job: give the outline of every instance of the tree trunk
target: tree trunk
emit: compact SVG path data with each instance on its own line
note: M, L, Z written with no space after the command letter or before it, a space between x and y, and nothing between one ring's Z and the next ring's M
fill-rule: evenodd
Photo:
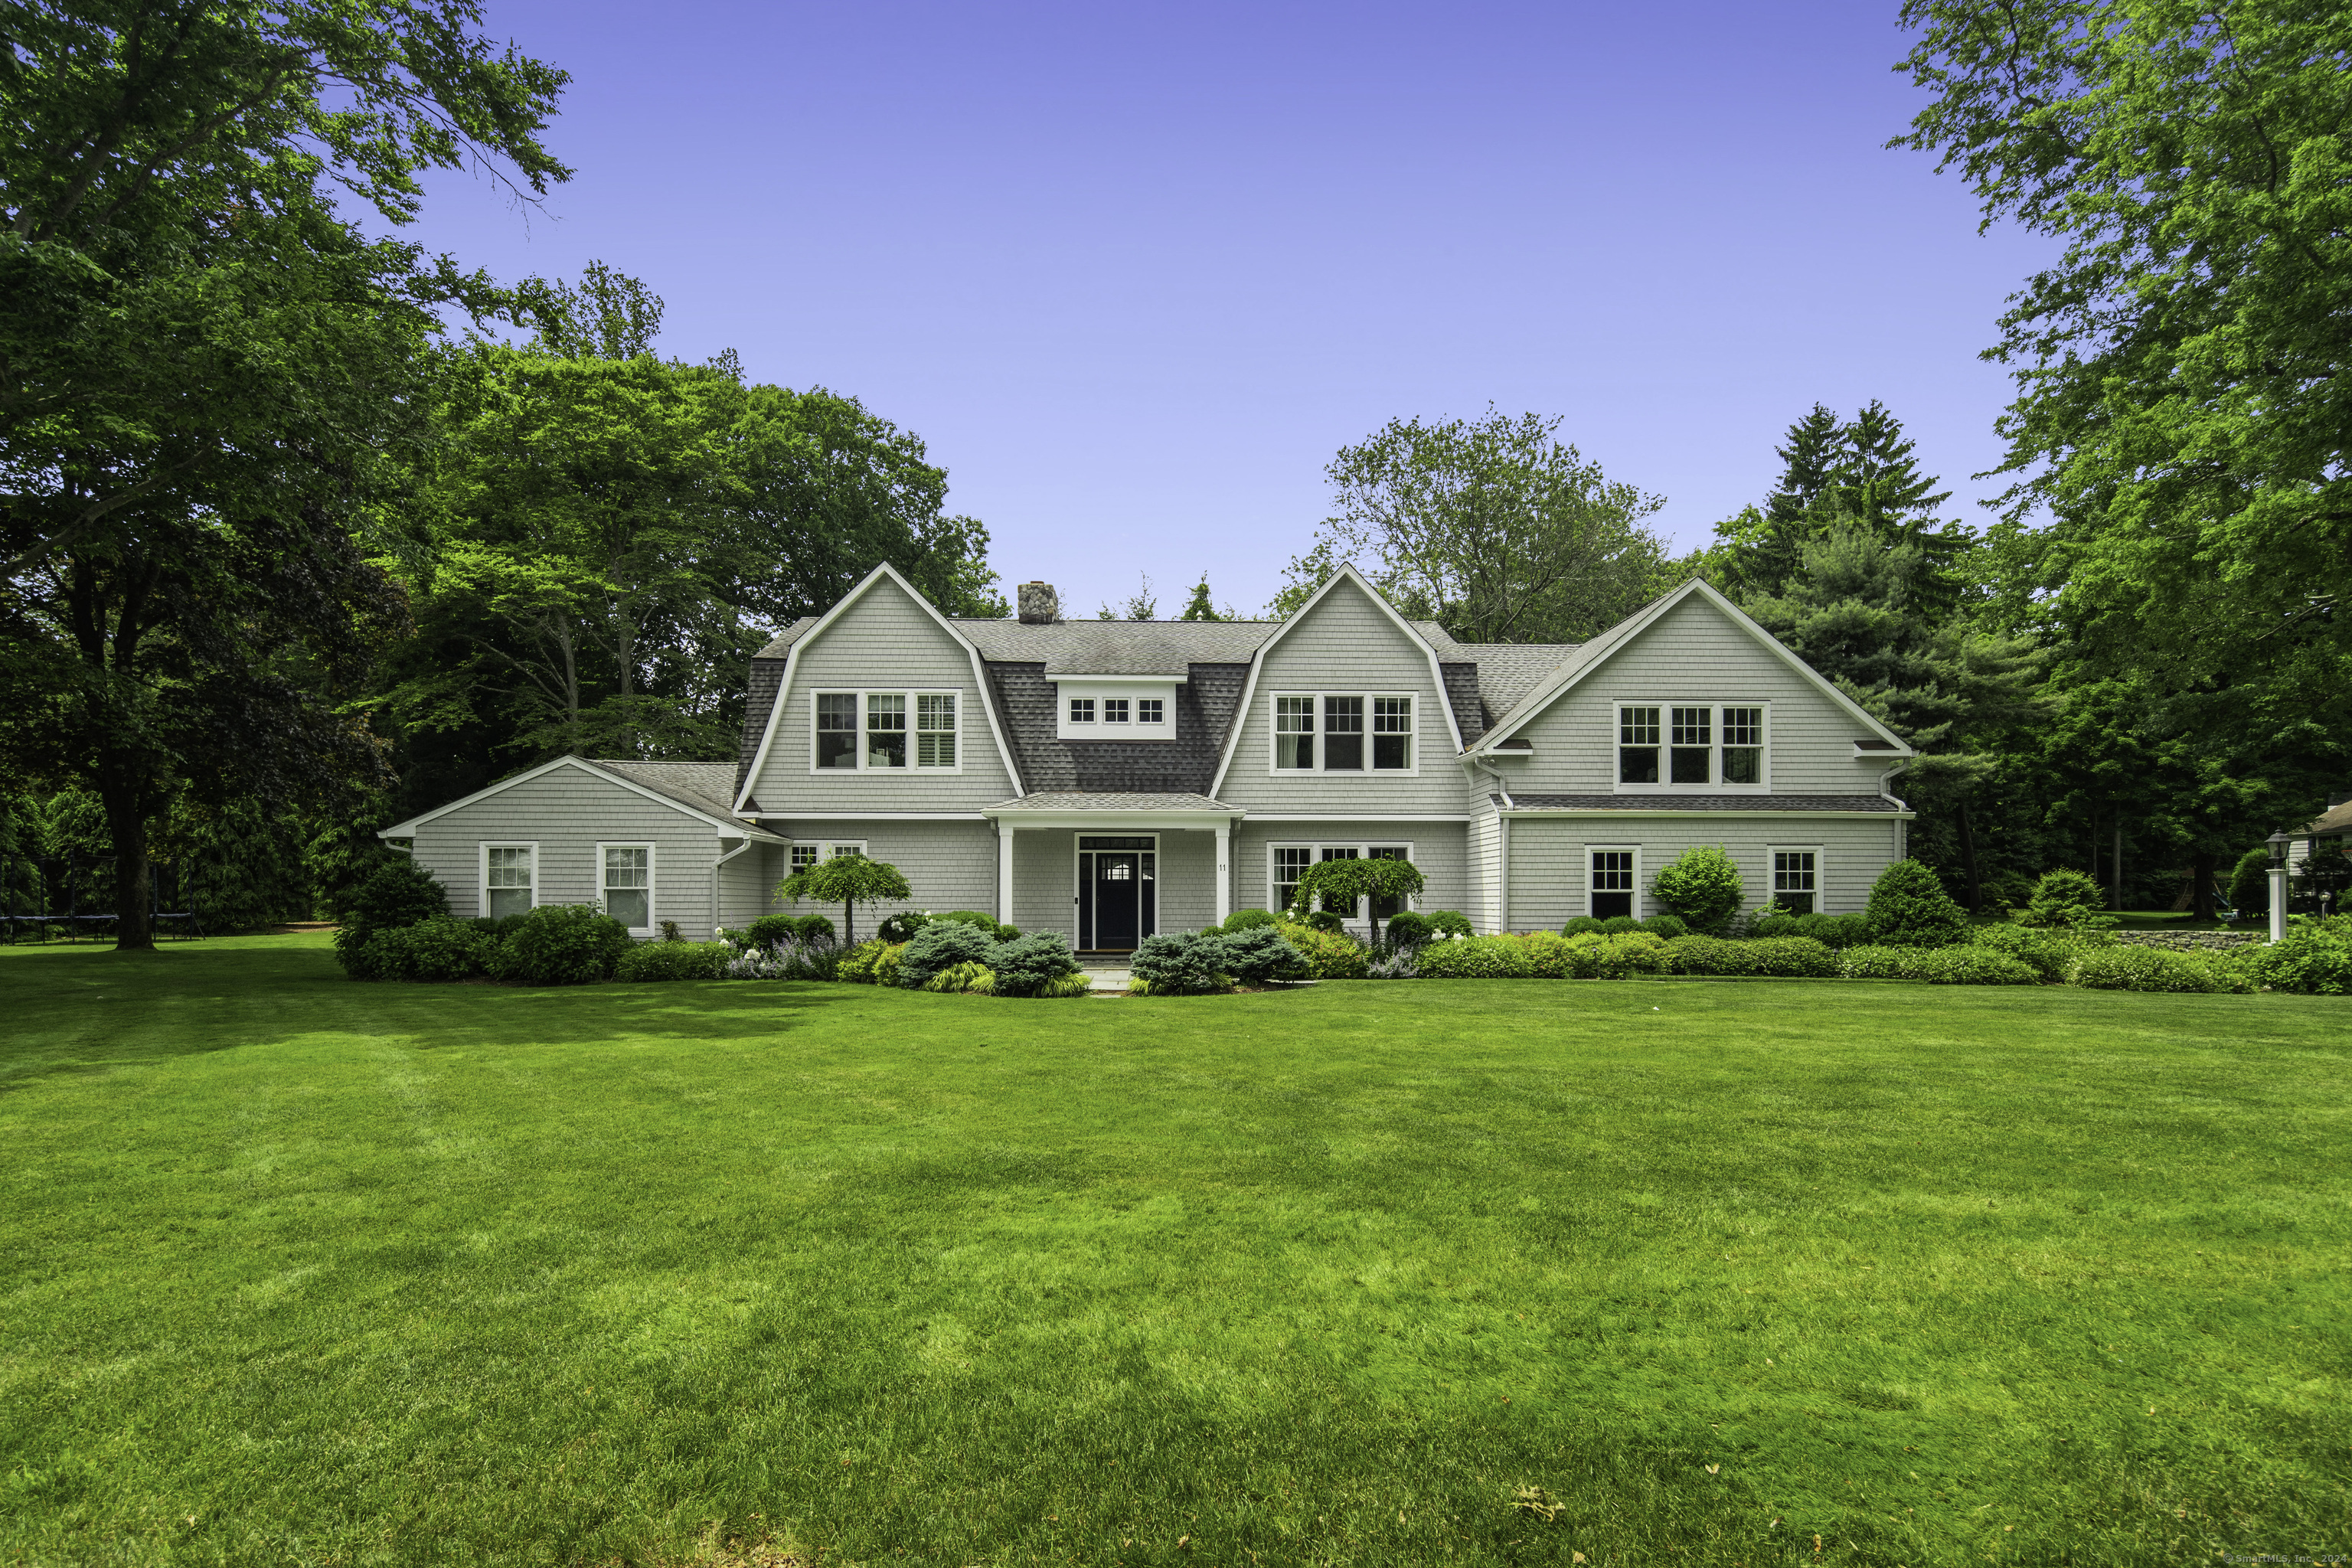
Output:
M2192 854L2192 920L2210 921L2215 919L2216 908L2213 888L2217 872L2216 857L2210 850L2200 849Z
M129 774L135 764L131 759L110 754L97 785L114 851L117 951L152 950L151 870L149 867L145 793Z
M853 900L845 900L844 907L844 933L843 947L846 948L855 946Z
M1973 836L1972 824L1964 792L1958 802L1958 825L1969 899L1969 907L1971 914L1981 915L1983 901L1979 863Z
M2124 909L2124 836L2119 821L2113 829L2112 851L2110 856L2111 896L2111 908L2118 912Z

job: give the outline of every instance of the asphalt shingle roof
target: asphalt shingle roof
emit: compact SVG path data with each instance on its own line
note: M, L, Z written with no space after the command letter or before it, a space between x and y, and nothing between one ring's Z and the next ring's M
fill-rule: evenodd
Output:
M605 759L585 759L596 766L672 800L733 823L731 792L739 764L730 762L703 763ZM762 837L769 837L743 824L745 831Z

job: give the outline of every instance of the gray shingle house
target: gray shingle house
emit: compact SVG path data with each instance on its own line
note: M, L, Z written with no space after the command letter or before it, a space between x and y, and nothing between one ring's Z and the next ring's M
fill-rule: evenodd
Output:
M1082 951L1124 951L1152 931L1196 929L1243 907L1280 907L1307 864L1355 855L1409 857L1428 879L1419 907L1463 910L1482 931L1554 927L1578 914L1660 913L1649 879L1685 847L1722 843L1738 860L1751 899L1832 912L1860 909L1877 873L1903 854L1908 810L1886 787L1912 751L1714 590L1693 581L1584 645L1469 645L1399 614L1356 572L1344 569L1286 622L1065 622L1045 584L1024 584L1016 619L949 619L885 565L829 609L786 628L752 660L741 752L734 763L637 763L566 758L393 828L450 889L454 912L583 898L696 934L753 916L792 866L850 851L898 864L924 909L986 909L1025 930L1061 930Z

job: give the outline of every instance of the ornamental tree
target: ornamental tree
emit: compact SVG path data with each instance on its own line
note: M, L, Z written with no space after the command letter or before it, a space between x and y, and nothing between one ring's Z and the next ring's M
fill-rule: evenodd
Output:
M1379 907L1381 900L1403 899L1420 893L1425 885L1423 875L1411 861L1399 858L1377 857L1365 858L1338 858L1311 865L1302 872L1295 894L1292 910L1302 921L1315 907L1341 904L1351 910L1359 899L1369 900L1372 945L1379 945Z
M908 900L912 897L909 884L895 866L854 854L841 854L798 870L776 885L776 897L795 903L805 900L843 904L845 946L855 946L854 905Z

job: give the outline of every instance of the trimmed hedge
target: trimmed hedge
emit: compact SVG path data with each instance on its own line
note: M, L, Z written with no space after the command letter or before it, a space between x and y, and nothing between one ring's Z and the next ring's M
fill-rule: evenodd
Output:
M2252 992L2256 988L2253 980L2232 965L2199 955L2134 944L2120 944L2083 952L2068 973L2069 983L2083 988L2173 993L2205 993Z
M478 978L489 973L498 961L499 948L496 940L446 914L404 927L374 931L364 948L374 973L366 977L392 981L446 983Z
M1929 948L1867 945L1846 950L1841 960L1840 974L1849 979L1892 979L1950 984L2031 984L2042 983L2040 973L2026 964L1994 949L1970 945Z
M634 942L618 959L614 978L625 982L655 982L725 979L735 951L731 944L724 942Z
M1680 937L1667 944L1670 972L1684 974L1747 977L1835 977L1841 973L1838 955L1824 943L1801 936L1770 937L1734 942L1696 935Z

